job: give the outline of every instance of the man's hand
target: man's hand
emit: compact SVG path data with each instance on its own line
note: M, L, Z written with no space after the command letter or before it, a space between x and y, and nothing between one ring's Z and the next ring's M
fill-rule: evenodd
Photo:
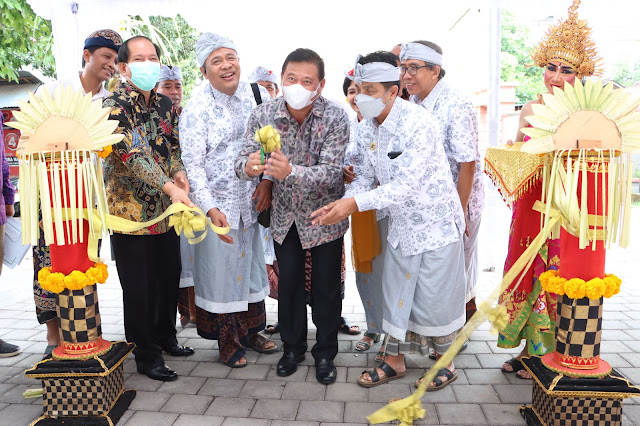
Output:
M265 174L272 176L277 179L281 180L286 178L292 171L292 167L289 162L288 158L281 152L280 147L276 151L272 152L268 161L265 167Z
M253 177L259 176L261 174L265 171L265 166L261 164L261 154L259 150L250 154L247 161L245 165L245 172L248 176Z
M189 207L194 207L194 203L189 199L188 195L189 194L173 182L167 182L163 187L163 191L169 196L172 203L183 203Z
M211 208L207 214L211 220L213 224L219 227L228 227L229 225L227 220L226 215L216 208ZM217 234L220 239L224 242L230 244L234 244L233 238L228 235Z
M358 208L354 198L350 197L351 198L342 199L335 201L315 211L311 214L311 218L315 218L312 222L313 225L321 224L322 225L331 225L340 222L358 210Z
M348 184L349 184L355 179L355 175L354 168L351 164L351 166L345 166L343 169L343 174L344 182Z
M184 171L178 171L174 176L174 182L178 187L182 189L188 194L190 191L190 187L186 172Z
M9 205L5 205L6 217L13 217L15 213L14 206L13 204L7 204Z
M270 207L272 199L272 188L273 182L269 180L265 179L260 182L256 188L252 197L252 200L258 199L256 205L256 209L258 212L262 212Z

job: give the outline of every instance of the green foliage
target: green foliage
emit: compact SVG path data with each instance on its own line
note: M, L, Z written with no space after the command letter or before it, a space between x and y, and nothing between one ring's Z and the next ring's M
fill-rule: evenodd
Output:
M192 90L202 79L196 59L195 46L199 33L184 20L181 16L177 15L175 19L161 16L152 16L148 17L132 16L125 22L125 29L133 34L147 36L162 49L161 62L165 64L179 67L182 73L184 94L183 105L187 103Z
M516 22L514 18L509 12L502 10L501 17L501 81L518 83L516 90L516 96L519 103L523 104L529 101L537 98L538 93L545 91L545 88L541 74L540 69L534 66L528 67L533 63L529 53L533 50L534 46L528 43L529 32L527 27Z
M617 64L614 68L612 79L613 80L625 87L629 87L635 84L640 82L640 60L630 65L626 64Z
M0 78L17 81L18 76L16 72L26 65L31 65L49 76L55 76L55 59L52 52L53 44L50 21L43 20L35 14L26 0L0 0L0 53Z

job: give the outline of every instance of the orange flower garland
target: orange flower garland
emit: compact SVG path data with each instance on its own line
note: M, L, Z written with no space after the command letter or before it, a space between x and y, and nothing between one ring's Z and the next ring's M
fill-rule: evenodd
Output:
M605 274L605 278L594 278L588 281L577 278L573 278L568 280L559 276L557 270L550 270L543 273L539 277L543 290L560 295L566 295L571 298L576 299L580 299L586 297L590 299L598 299L603 296L609 298L620 292L621 280L613 274Z
M107 265L100 263L95 263L93 267L89 268L85 273L76 270L67 275L60 273L53 273L50 267L46 267L41 269L38 274L38 280L43 289L51 292L60 293L65 289L74 290L80 290L86 286L92 285L98 283L104 283L108 277Z

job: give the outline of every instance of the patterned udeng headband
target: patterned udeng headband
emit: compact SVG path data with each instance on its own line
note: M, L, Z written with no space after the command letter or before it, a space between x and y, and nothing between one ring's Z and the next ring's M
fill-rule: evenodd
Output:
M400 60L403 61L407 59L414 59L421 60L434 65L442 66L442 55L438 53L434 50L420 43L410 43L401 45Z
M354 78L356 82L361 83L364 81L369 82L395 82L400 80L400 76L398 67L392 65L384 62L374 62L362 65L357 62L362 57L358 55L354 69Z

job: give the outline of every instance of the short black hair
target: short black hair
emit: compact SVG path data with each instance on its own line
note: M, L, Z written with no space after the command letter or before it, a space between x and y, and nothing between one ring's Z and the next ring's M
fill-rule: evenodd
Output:
M93 47L88 47L84 49L83 48L82 63L82 67L84 70L86 63L84 59L84 50L88 50L92 55L99 47L100 46L91 46Z
M132 37L125 41L123 43L120 47L118 53L118 62L128 63L129 59L129 54L128 43L133 40L140 39L145 39L152 43L155 49L158 58L160 61L161 53L159 46L155 44L152 40L145 36L141 35L137 35Z
M289 62L305 62L312 63L316 65L318 69L318 74L319 80L323 80L325 76L324 62L322 58L314 51L310 49L304 48L298 48L289 54L286 58L282 67L282 73L284 74L286 68Z
M375 62L380 62L387 63L395 67L399 66L397 62L398 57L392 53L387 51L377 51L366 55L362 57L357 62L362 65ZM387 90L394 86L398 86L398 92L400 89L399 72L398 75L398 80L389 82L382 82L383 87Z
M442 48L435 43L428 41L422 40L419 40L411 42L421 44L432 49L441 55L443 54ZM442 66L423 61L427 67L431 70L433 70L435 66L439 66L440 70L438 77L439 80L443 78L446 73Z
M350 87L353 80L347 77L345 77L343 84L343 91L345 96L347 96L349 87Z

